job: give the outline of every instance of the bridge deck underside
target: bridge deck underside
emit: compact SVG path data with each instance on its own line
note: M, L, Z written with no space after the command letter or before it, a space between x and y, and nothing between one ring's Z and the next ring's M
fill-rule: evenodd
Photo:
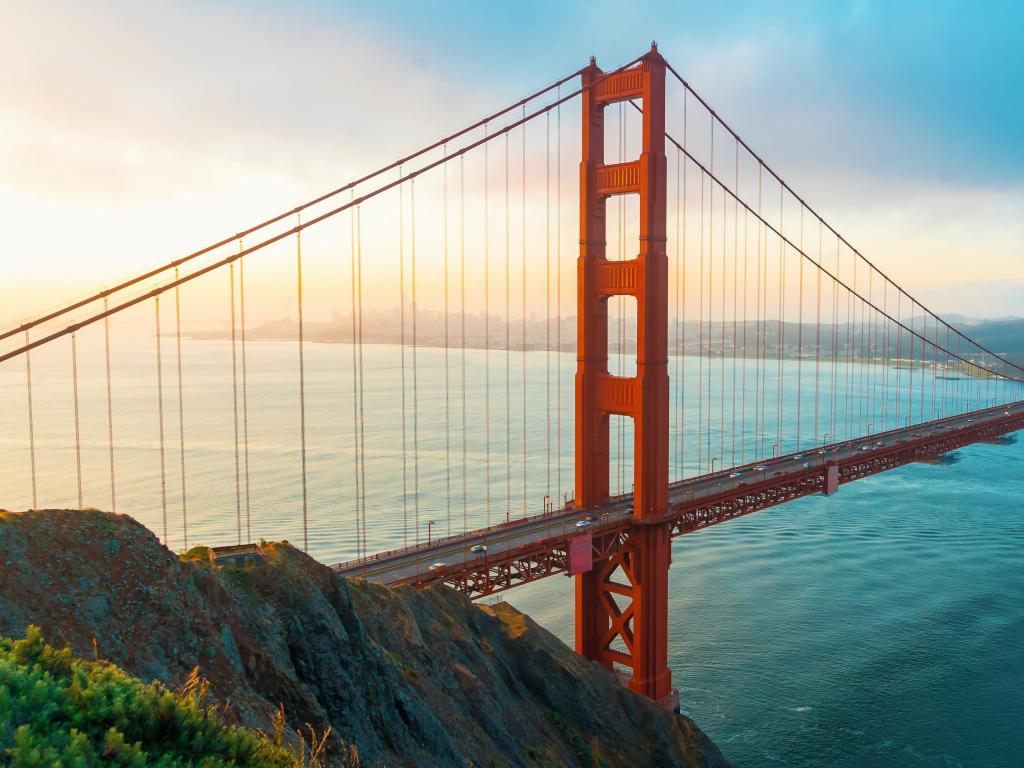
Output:
M670 487L670 508L665 520L673 538L802 497L825 492L829 467L836 467L840 485L916 462L928 461L970 444L989 441L1024 428L1024 402L917 425L766 461L760 471L753 464L676 483ZM588 536L594 564L613 556L624 543L633 521L630 496L623 496L602 507L588 510L563 510L543 518L520 521L449 540L334 566L339 573L393 585L406 584L421 586L440 581L475 599L570 570L569 542ZM597 518L582 530L575 523L587 518ZM471 552L478 545L487 547L483 552Z

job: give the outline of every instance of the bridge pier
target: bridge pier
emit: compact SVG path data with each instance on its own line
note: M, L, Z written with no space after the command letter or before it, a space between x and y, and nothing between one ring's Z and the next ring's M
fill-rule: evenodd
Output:
M654 46L638 65L606 76L593 61L582 73L581 233L578 266L578 355L576 381L576 503L583 508L594 508L609 500L609 416L620 415L634 419L634 524L616 553L594 564L593 570L576 576L576 640L578 652L614 671L629 670L629 688L674 708L678 703L667 662L668 570L671 560L668 514L669 381L668 376L668 261L666 252L665 63ZM637 303L637 376L626 378L608 374L608 299L622 295L634 296ZM642 151L636 160L607 165L604 150L604 108L625 100L643 100ZM613 262L606 258L606 202L610 196L638 194L641 216L637 257Z

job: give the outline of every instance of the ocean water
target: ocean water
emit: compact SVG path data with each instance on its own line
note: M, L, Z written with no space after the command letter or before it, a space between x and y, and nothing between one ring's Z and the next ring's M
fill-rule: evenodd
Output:
M943 465L915 465L846 486L833 498L807 498L676 540L670 577L670 661L683 708L739 766L957 766L998 768L1024 765L1024 444L967 447ZM467 350L464 421L462 352L422 348L405 351L405 422L403 426L403 356L396 346L364 348L363 466L354 461L359 409L353 398L352 347L306 344L307 523L309 552L326 563L543 510L545 495L559 501L572 487L574 355ZM230 344L222 342L183 342L184 431L180 430L174 339L163 339L161 401L153 338L114 338L113 373L114 495L111 491L105 369L99 335L79 338L79 438L83 505L131 513L177 549L197 543L226 543L263 536L304 544L296 344L287 342L250 343L247 356L247 419L240 412L237 474ZM804 447L833 434L840 439L920 417L952 412L957 403L1011 396L997 384L925 378L923 391L906 400L906 370L826 361L705 361L673 358L672 478ZM55 346L32 356L36 507L76 506L78 478L70 348ZM33 505L24 364L0 365L0 508L19 509ZM557 576L510 592L503 597L572 644L572 580ZM632 434L627 422L612 423L612 491L629 491ZM814 381L823 386L815 421ZM160 402L163 406L163 473L161 469ZM779 393L788 405L778 421ZM182 489L182 436L186 471Z

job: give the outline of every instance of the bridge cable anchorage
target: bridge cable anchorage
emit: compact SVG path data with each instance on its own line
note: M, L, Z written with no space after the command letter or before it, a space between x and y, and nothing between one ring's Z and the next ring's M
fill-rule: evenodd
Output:
M407 440L407 397L406 368L405 307L406 303L405 286L404 196L404 187L399 186L399 255L400 299L400 328L401 383L402 459L403 540L403 546L408 546L408 482L407 457L408 453ZM402 169L399 165L398 174L402 178ZM418 531L414 531L414 535L418 543Z
M527 337L526 306L526 244L527 228L526 193L526 123L522 123L521 142L522 166L521 170L522 186L521 212L522 220L521 255L522 329L522 406L523 415L522 436L522 449L523 515L524 519L528 514L527 491ZM525 118L525 104L522 111Z
M419 456L418 425L418 359L417 355L418 339L417 319L418 315L416 258L417 253L415 178L410 183L410 225L412 305L412 372L413 394L413 491L415 530L418 542L420 533Z
M360 472L359 497L362 524L360 534L363 556L367 555L367 532L366 479L365 418L364 409L365 405L364 348L363 328L364 324L363 303L362 241L361 234L361 206L356 206L356 248L358 295L358 367L359 389L358 397L359 409L359 468Z
M449 241L448 228L448 180L447 163L443 167L443 271L444 287L443 291L444 313L444 393L445 408L444 412L445 448L446 514L447 535L451 537L451 481L450 458L450 401L449 338L449 262L448 245ZM442 151L447 156L447 144Z
M465 185L464 158L460 156L459 179L459 242L460 264L460 290L461 312L460 318L461 368L460 390L461 396L462 476L463 531L468 531L468 490L467 459L468 455L466 439L467 435L466 422L467 417L466 398L466 303L465 280Z
M238 382L237 373L235 292L235 273L234 264L230 264L229 269L231 347L234 445L236 521L237 533L237 544L242 544L241 487L241 470L239 436ZM242 250L242 245L240 241L238 250Z
M175 294L176 343L177 359L178 407L181 496L183 543L184 550L188 552L188 527L187 508L185 442L183 392L182 345L181 326L180 284L176 284L174 288ZM177 283L179 275L177 266L175 272L175 282Z
M27 403L27 412L29 443L31 486L32 492L32 509L38 509L36 462L34 418L33 407L33 394L31 364L30 354L26 353L26 381ZM30 332L26 330L25 335L26 344L30 343Z
M491 121L543 96L553 90L558 89L567 82L579 76L582 70L577 70L532 93L526 97L495 112L484 118L365 175L259 223L222 239L188 255L172 261L47 314L0 333L0 341L110 296L230 244L326 201L346 191L351 191L364 183L405 164L476 130ZM644 56L640 56L607 75L612 75L639 62Z
M304 341L303 296L303 282L301 232L301 213L296 215L299 226L296 231L296 260L298 327L299 389L299 403L302 498L302 512L304 551L308 553L309 548L308 527L308 495L307 472L306 439L305 386Z
M666 61L666 70L672 74L683 87L685 92L693 95L697 100L723 128L735 138L757 164L765 170L833 234L850 250L853 255L878 272L881 277L898 292L908 299L913 298L851 244L826 220L812 208L782 179L780 175L767 164L710 106L706 100L687 82L671 64ZM983 352L994 355L993 351L972 340L954 326L938 317L938 315L919 304L923 312L930 315L968 343L976 345ZM1008 361L1004 361L1012 368L1024 375L1024 367Z
M160 311L160 297L156 296L154 300L155 332L155 339L157 382L157 395L159 436L160 488L162 517L163 545L169 546L167 506L165 443L165 432L163 390L162 361ZM76 382L76 432L77 430L77 380ZM81 498L79 498L79 508L81 508ZM71 339L74 345L74 334Z
M75 453L78 509L83 509L81 450L81 442L78 371L77 364L77 335L72 333L70 337L71 341L72 373L74 426L75 430ZM165 534L165 545L166 543L166 532Z
M243 451L246 527L246 537L249 542L253 542L251 522L251 495L249 449L247 365L246 323L245 274L244 269L245 261L244 257L238 260L239 268L239 298L241 341L242 405ZM240 250L244 246L240 240Z
M106 371L107 411L108 437L108 450L110 481L111 503L111 513L116 514L116 495L114 449L113 424L112 392L110 356L109 317L104 317L104 339ZM104 297L104 311L107 307L107 299Z

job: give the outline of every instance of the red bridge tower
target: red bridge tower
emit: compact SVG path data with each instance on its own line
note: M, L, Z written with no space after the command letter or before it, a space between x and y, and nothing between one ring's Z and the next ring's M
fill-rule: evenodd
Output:
M667 367L668 341L668 264L666 250L665 63L655 45L637 66L606 76L593 61L583 72L580 255L578 261L578 358L576 380L576 504L584 509L604 504L609 500L609 416L615 414L634 419L634 524L618 552L576 577L576 639L578 652L612 670L615 664L631 670L630 688L671 706L676 700L667 663L668 570L671 560L669 529L665 520L668 510L669 383ZM634 296L637 304L637 376L630 378L611 376L608 370L608 299L618 295ZM630 99L643 100L642 151L638 159L616 164L605 164L604 107ZM610 261L606 259L606 204L609 196L638 194L640 214L638 256L630 260ZM616 603L615 595L629 600L623 609Z

